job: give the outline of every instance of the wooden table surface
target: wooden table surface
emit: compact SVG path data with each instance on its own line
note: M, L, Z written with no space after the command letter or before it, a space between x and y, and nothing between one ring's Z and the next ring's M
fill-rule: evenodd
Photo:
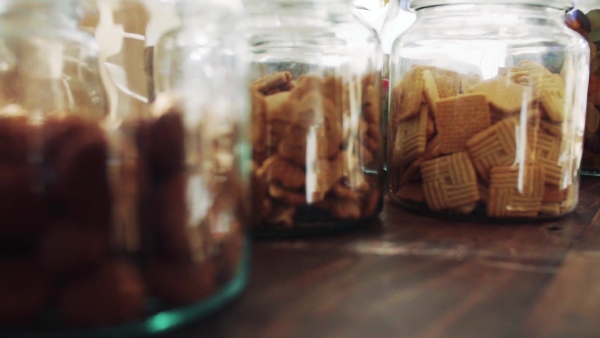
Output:
M170 338L227 337L487 337L600 337L600 178L583 178L579 206L574 214L554 222L523 224L486 224L440 220L408 213L393 205L387 205L378 220L365 229L334 236L282 241L261 241L254 244L251 279L244 295L236 302L217 314L166 336Z

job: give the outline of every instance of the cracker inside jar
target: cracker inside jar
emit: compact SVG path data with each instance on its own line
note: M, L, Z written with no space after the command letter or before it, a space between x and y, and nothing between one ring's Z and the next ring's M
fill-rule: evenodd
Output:
M476 75L465 74L429 66L413 65L393 89L390 110L388 162L389 167L388 180L391 197L407 207L449 214L481 214L491 218L559 216L572 211L576 205L577 175L578 154L576 150L582 141L574 126L574 114L566 110L565 93L566 84L563 77L532 61L522 60L517 66L501 68L495 77L483 80Z
M356 220L374 216L380 207L381 195L379 176L381 169L381 96L379 75L370 74L347 82L340 77L305 74L294 78L289 71L270 73L251 84L252 100L252 122L251 137L253 148L253 171L252 180L254 211L254 228L261 229L308 227L315 224L329 224L345 220Z

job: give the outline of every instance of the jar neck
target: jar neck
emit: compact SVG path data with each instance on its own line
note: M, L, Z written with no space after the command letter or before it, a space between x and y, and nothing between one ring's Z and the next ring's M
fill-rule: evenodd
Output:
M6 20L6 23L23 27L37 28L41 30L54 27L67 28L76 28L80 9L77 1L71 0L0 0L0 21Z
M175 5L175 11L184 23L191 23L200 21L213 22L218 22L229 19L233 17L239 17L243 11L242 0L180 0Z
M438 21L455 20L460 17L464 22L465 25L475 22L485 21L491 24L496 22L496 20L490 21L490 18L497 17L499 23L510 18L505 24L514 24L514 22L535 21L546 21L546 23L552 22L563 25L564 23L565 10L548 7L531 5L517 5L513 4L509 5L493 4L457 4L455 5L444 5L421 8L416 11L417 19L425 21Z
M246 0L244 3L246 11L249 15L265 14L282 15L311 16L318 16L334 14L344 15L352 13L353 7L351 0L271 0L267 1L259 0Z

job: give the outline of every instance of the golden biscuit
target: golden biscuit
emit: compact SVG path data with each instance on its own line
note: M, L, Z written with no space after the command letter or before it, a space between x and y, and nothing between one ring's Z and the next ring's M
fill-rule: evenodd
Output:
M546 184L545 186L543 198L543 202L546 203L560 203L562 202L566 199L567 195L567 189L563 189L557 186Z
M441 153L440 149L441 145L439 137L436 134L434 137L430 139L427 143L425 152L423 156L425 160L430 160L440 156L442 154Z
M398 106L399 110L390 112L390 114L398 116L400 120L408 119L418 114L421 108L421 104L424 100L423 95L423 88L424 84L423 73L423 68L416 67L408 70L402 81L400 94L399 98L394 97L393 99L399 99Z
M460 93L461 85L461 75L453 71L448 70L431 66L415 66L423 70L429 70L433 76L438 92L440 98L442 99L457 95Z
M487 208L487 214L491 217L533 217L537 216L542 206L542 200L544 193L544 175L542 166L532 165L527 165L523 166L503 166L493 167L490 174L490 193Z
M354 190L347 187L341 184L338 184L333 187L332 192L334 195L340 198L349 200L358 201L360 200L360 194Z
M471 92L473 87L480 83L482 80L480 76L476 75L462 75L461 73L460 78L460 93L467 93Z
M370 85L366 87L364 100L363 105L363 113L365 118L367 122L377 125L381 122L381 94L378 86Z
M485 130L477 134L467 141L466 145L470 157L477 172L484 181L489 181L489 172L491 168L495 166L511 165L515 162L517 129L519 125L517 118L508 118L497 123Z
M427 139L427 132L428 110L427 105L422 105L420 114L410 119L402 121L398 127L394 146L393 163L397 165L401 165L415 159L424 153L425 151Z
M502 76L498 76L492 79L484 81L473 87L470 92L473 93L478 93L486 95L491 105L495 108L507 114L511 114L519 112L521 109L524 98L524 87L511 81L509 78ZM529 104L534 98L530 96L528 100Z
M273 199L278 200L292 206L299 206L307 204L307 201L305 195L299 192L286 190L278 183L274 182L270 182L269 187L269 194Z
M561 207L560 203L543 203L540 209L540 214L551 216L557 216L561 214Z
M566 167L562 165L560 157L563 149L563 140L544 131L533 128L528 131L528 140L529 146L533 151L533 157L535 162L543 166L545 177L545 183L557 186L561 185Z
M554 81L544 82L541 87L540 101L545 111L550 119L555 122L563 122L565 115L565 89L564 85L558 82Z
M282 187L290 189L298 189L305 186L306 176L302 168L287 161L282 157L277 155L274 155L266 160L258 171L258 175L265 178L270 181L275 180L280 183Z
M466 152L460 152L451 155L423 162L421 166L421 173L423 181L423 188L426 201L430 209L438 211L459 208L479 200L479 196L476 176L475 171Z
M417 202L425 202L425 195L423 190L423 186L421 183L411 182L402 186L393 194L398 198L407 200L411 200Z
M251 87L256 90L264 94L266 94L271 91L291 81L292 77L291 73L287 71L283 72L278 72L267 75L259 79L252 83Z
M252 117L250 133L250 141L253 147L253 152L258 153L265 151L267 144L267 126L266 103L263 96L257 91L252 91L251 97L252 99Z
M476 134L481 132L490 126L490 111L488 103L485 96L480 94L463 94L458 96L445 99L438 101L436 119L441 154L448 154L465 150L465 143Z
M436 105L440 98L433 75L432 75L431 71L427 69L423 71L423 88L424 92L423 93L426 100L429 106L433 111L435 116Z
M280 92L280 93L264 97L265 102L267 119L270 121L281 121L287 123L291 123L293 116L289 108L288 100L290 95L289 92Z
M420 179L420 167L424 160L424 158L418 158L404 169L400 180L400 184L402 185L406 184L410 181L415 181Z

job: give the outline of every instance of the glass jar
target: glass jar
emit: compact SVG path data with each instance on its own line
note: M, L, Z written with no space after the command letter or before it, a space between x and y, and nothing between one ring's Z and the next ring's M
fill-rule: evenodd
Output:
M575 9L567 14L566 21L569 26L583 36L588 41L590 49L590 69L586 116L586 126L584 134L584 149L581 166L581 171L583 175L596 176L600 176L600 65L600 59L598 51L600 44L600 1L596 0L579 0L575 1Z
M245 4L249 21L248 36L250 42L251 66L252 123L250 136L253 147L252 189L255 233L265 235L299 234L340 229L359 224L377 215L382 206L382 159L380 91L382 59L379 41L374 31L353 16L351 3L344 0L283 0L269 1L247 0Z
M411 3L417 14L416 23L395 41L392 52L389 118L388 189L390 199L409 209L439 215L472 219L525 219L555 217L568 213L576 207L578 193L578 171L582 150L589 53L588 43L564 24L564 15L572 2L560 0L513 0L507 1L467 0L438 1L434 0L416 0Z
M229 155L227 168L221 168L218 187L208 169L211 163L205 154L214 154L212 135L199 128L200 112L185 111L179 107L190 106L185 92L178 93L178 100L163 100L150 109L144 104L128 110L111 110L102 83L97 44L89 33L78 30L78 0L0 0L0 234L0 336L50 336L121 337L164 332L216 310L238 295L244 287L247 275L248 252L245 246L243 204L248 175L241 168L242 155L237 148L245 149L243 134L234 135L235 151L228 154L218 153L219 159ZM232 78L240 83L238 102L246 89L243 78ZM218 114L229 111L221 105L215 108ZM240 112L235 123L247 123Z

